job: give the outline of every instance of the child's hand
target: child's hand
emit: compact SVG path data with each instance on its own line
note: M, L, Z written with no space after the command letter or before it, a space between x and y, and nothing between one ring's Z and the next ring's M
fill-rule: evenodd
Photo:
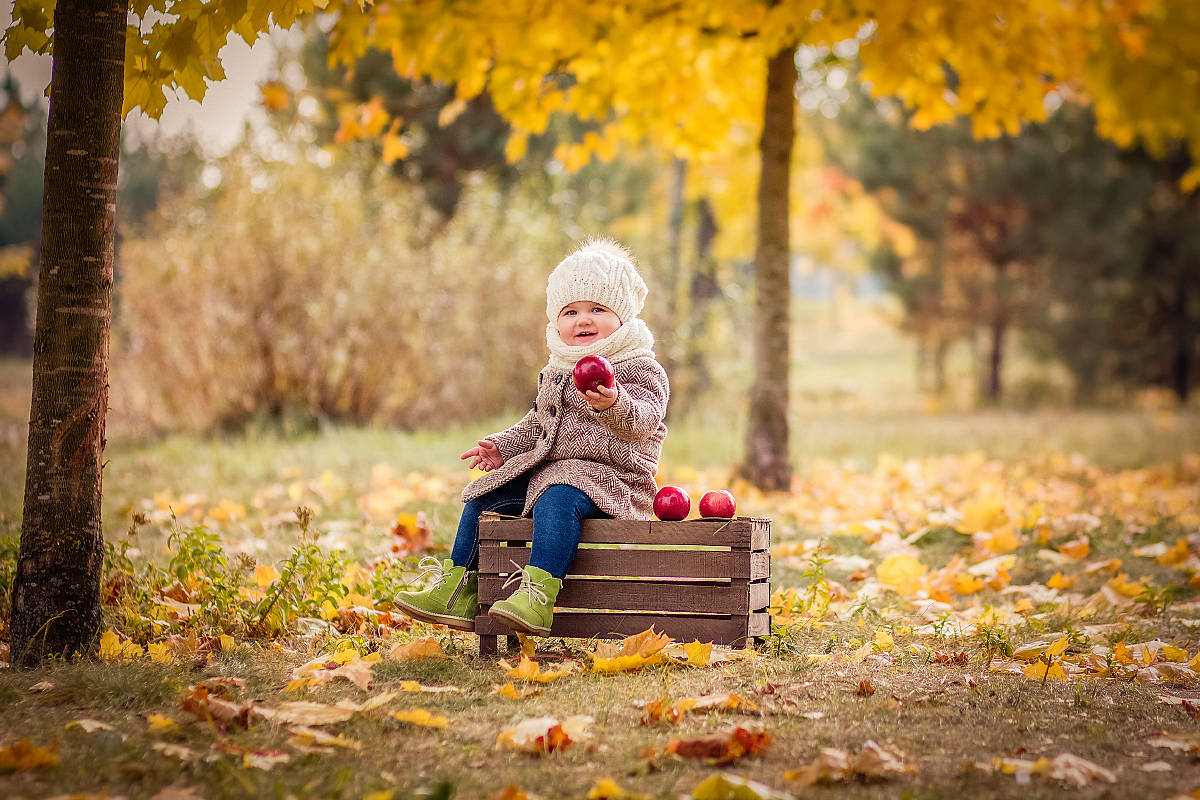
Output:
M504 459L495 443L486 439L477 441L477 446L466 451L460 456L460 460L471 459L467 467L472 468L478 467L486 472L498 468L503 465Z
M595 390L580 393L593 409L598 412L606 410L615 404L619 392L615 386L611 389L602 385L598 385Z

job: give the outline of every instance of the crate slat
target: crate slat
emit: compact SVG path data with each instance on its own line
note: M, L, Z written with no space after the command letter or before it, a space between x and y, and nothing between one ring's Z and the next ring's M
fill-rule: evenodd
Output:
M583 579L566 579L556 602L557 607L580 609L602 609L626 611L660 611L726 614L744 614L767 605L770 592L766 583L750 583L744 579L723 583L674 582L644 580L624 581ZM481 604L487 604L508 597L515 587L504 588L505 577L479 574L479 595Z
M555 614L549 636L580 638L620 638L642 632L651 627L681 642L699 641L725 645L745 645L747 635L754 636L752 619L758 615L723 617L711 617L688 615L640 614L601 614L581 612L563 612ZM476 633L483 635L506 635L512 632L509 628L485 615L476 618Z
M568 581L573 576L655 577L756 579L770 577L770 561L768 552L673 550L617 549L599 549L583 547L577 551L568 574ZM513 571L512 561L518 569L528 564L531 550L528 546L500 547L496 541L480 542L479 565L481 573L507 574Z
M760 550L769 547L769 521L758 518L739 517L731 520L718 520L704 519L670 522L633 520L587 519L581 526L581 543L614 543L669 544L731 547ZM510 519L484 513L479 520L479 540L532 540L533 519Z

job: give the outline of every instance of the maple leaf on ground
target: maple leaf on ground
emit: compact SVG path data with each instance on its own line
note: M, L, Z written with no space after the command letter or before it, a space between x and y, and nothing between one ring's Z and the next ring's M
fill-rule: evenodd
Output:
M445 654L437 638L432 636L412 640L411 642L395 644L387 653L390 660L400 661L423 658L441 657Z
M305 725L309 726L331 724L345 721L357 713L369 711L382 706L389 702L398 695L394 692L386 692L366 699L361 703L345 700L332 705L308 701L295 701L285 702L276 707L256 705L250 710L253 715L278 722Z
M612 779L606 777L598 779L588 791L587 800L652 800L652 795L644 793L627 791Z
M20 740L12 745L0 749L0 771L15 771L36 769L47 766L52 766L58 763L57 743L53 743L48 747L32 745L28 738Z
M571 674L576 668L576 664L568 661L561 662L557 665L558 669L554 669L543 672L539 663L532 660L523 654L519 662L515 667L505 660L498 661L499 666L505 670L509 677L530 681L545 683Z
M295 669L285 691L295 691L304 687L323 684L338 678L345 678L364 690L368 689L374 664L380 660L380 655L377 651L362 658L356 650L348 649L339 651L328 657L317 658Z
M618 643L601 642L593 654L592 673L612 673L639 669L645 666L662 663L665 657L662 650L674 641L669 636L655 632L653 626L645 631L625 638Z
M437 693L462 693L462 689L456 686L431 686L420 684L419 682L410 680L401 680L400 685L401 691L408 692Z
M229 725L233 725L244 728L248 727L251 703L234 703L216 696L208 687L197 684L188 687L187 694L180 700L180 705L183 710L194 715L201 721L212 722L223 728Z
M317 728L300 725L293 725L288 729L293 735L286 743L303 753L331 753L335 747L356 750L360 750L362 746L359 742L347 738L340 734L335 736Z
M554 717L536 717L523 719L513 727L502 730L497 737L496 747L504 746L517 751L531 753L547 753L562 749L572 742L588 737L587 730L594 720L592 716L576 715L560 721Z
M540 694L543 690L531 687L518 690L515 688L512 682L508 682L502 686L498 684L493 684L493 693L512 699L521 699Z
M838 748L824 748L812 762L802 769L789 771L784 774L785 779L798 781L801 786L808 786L818 782L834 782L853 778L880 779L919 771L915 765L906 764L899 753L888 749L871 740L867 740L858 755L853 757L845 750Z
M665 752L685 758L703 759L715 764L728 764L742 757L755 754L765 749L771 743L771 737L765 732L738 726L728 730L715 733L709 736L686 740L677 739L667 744Z
M257 768L266 771L281 763L285 763L291 760L291 754L280 750L268 750L247 748L225 742L217 742L212 745L213 750L241 756L242 766Z
M732 710L742 708L748 711L758 711L758 706L736 694L723 693L683 699L673 704L665 697L646 703L642 721L643 725L656 721L662 721L673 724L678 722L684 713L700 710Z
M718 773L707 778L695 787L690 794L691 800L792 800L792 796L773 789L765 784L732 774Z
M421 726L442 728L448 726L448 719L440 715L435 715L425 709L415 709L392 712L389 716L401 721Z
M111 725L94 719L81 718L67 723L64 727L67 729L77 728L86 733L91 733L97 731L113 731L114 729Z
M164 755L184 762L192 760L198 755L196 751L183 745L175 744L164 742L155 742L151 744L151 749Z

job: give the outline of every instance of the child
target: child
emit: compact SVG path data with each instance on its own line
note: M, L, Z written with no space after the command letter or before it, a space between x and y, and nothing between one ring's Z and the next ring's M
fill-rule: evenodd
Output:
M510 597L491 606L489 614L517 632L549 634L554 604L578 545L581 521L589 517L651 519L658 459L667 430L663 422L669 394L667 375L653 354L653 335L639 317L648 290L625 248L609 240L590 240L558 264L548 278L546 339L551 358L539 375L537 396L531 411L513 427L480 440L460 457L488 473L468 485L451 560L421 559L426 589L400 593L395 604L413 618L472 631L477 610L478 516L485 511L533 517L534 531L529 565L514 573L508 583L520 583ZM615 387L580 393L572 382L574 364L585 355L604 355L613 365L617 380Z

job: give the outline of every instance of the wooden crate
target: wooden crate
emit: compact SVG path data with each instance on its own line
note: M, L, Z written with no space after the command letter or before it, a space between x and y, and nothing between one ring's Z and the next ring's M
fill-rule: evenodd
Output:
M632 635L652 626L679 641L699 641L743 647L752 639L769 633L770 520L740 517L731 520L643 521L596 519L583 521L580 546L559 594L550 637L613 638ZM533 529L532 519L515 519L485 512L480 518L479 611L475 624L482 655L497 652L497 636L506 635L510 649L516 643L510 629L486 615L491 603L506 598L515 586L503 587L510 574L528 563Z

